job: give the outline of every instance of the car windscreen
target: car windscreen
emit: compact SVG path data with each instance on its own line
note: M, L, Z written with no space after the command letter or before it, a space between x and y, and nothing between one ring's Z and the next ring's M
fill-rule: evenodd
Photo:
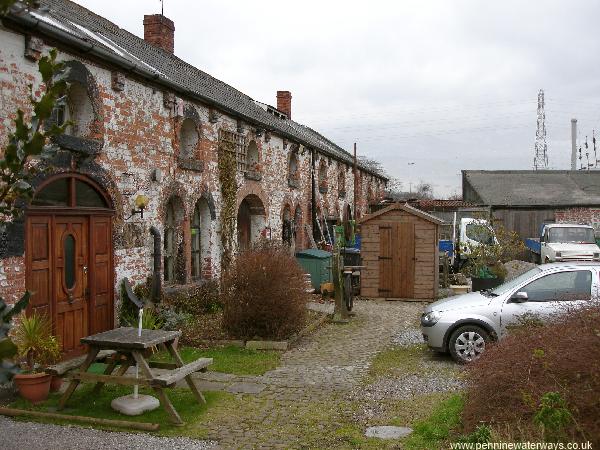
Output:
M466 236L470 239L482 244L494 244L494 234L488 225L477 223L470 223L466 225Z
M590 228L574 227L558 227L549 229L548 242L553 243L595 243L594 230Z
M513 289L517 286L533 277L541 272L540 268L536 267L519 276L502 284L491 291L491 293L495 295L499 295L503 294L508 291Z

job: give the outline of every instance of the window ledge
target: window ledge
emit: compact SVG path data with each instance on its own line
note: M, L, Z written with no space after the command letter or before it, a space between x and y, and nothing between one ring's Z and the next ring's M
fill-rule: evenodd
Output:
M100 154L103 146L103 141L79 137L67 134L64 134L53 137L53 142L64 149L83 154L94 156Z
M244 174L245 178L251 180L257 181L261 181L262 179L262 175L260 172L256 171L246 171Z
M178 167L182 169L189 170L197 172L201 172L204 170L204 166L202 161L200 161L190 158L182 158L178 159Z

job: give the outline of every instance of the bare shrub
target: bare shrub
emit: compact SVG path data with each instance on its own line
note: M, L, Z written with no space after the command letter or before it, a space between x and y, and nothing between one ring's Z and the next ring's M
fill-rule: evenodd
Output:
M304 273L294 258L289 255L289 249L265 244L254 249L241 253L222 277L221 290L221 300L224 306L223 327L233 336L243 339L251 339L256 337L272 339L281 339L289 337L304 325L306 316L306 304L310 297L305 291Z
M164 303L168 305L180 313L190 314L196 316L208 313L212 313L222 309L222 305L219 298L219 286L217 280L207 280L197 283L183 286L179 286L175 289L164 293Z
M462 420L467 431L473 431L481 422L492 425L496 430L512 430L513 438L526 438L530 436L542 436L551 440L588 440L600 444L600 311L597 305L583 310L573 311L544 325L530 324L511 331L511 334L496 344L488 347L482 357L467 368L470 384ZM519 436L513 436L518 431Z

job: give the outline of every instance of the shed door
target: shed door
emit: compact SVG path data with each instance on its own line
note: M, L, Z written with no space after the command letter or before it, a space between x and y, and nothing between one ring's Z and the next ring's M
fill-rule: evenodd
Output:
M414 294L414 283L415 269L414 271L415 252L414 225L410 223L393 223L379 226L380 245L379 262L379 295L383 297L394 298L412 298Z

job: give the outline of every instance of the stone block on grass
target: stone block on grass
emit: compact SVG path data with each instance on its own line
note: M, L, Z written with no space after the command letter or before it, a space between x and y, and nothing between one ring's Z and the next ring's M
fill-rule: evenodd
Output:
M246 341L246 349L259 350L271 350L286 351L288 348L288 341Z

